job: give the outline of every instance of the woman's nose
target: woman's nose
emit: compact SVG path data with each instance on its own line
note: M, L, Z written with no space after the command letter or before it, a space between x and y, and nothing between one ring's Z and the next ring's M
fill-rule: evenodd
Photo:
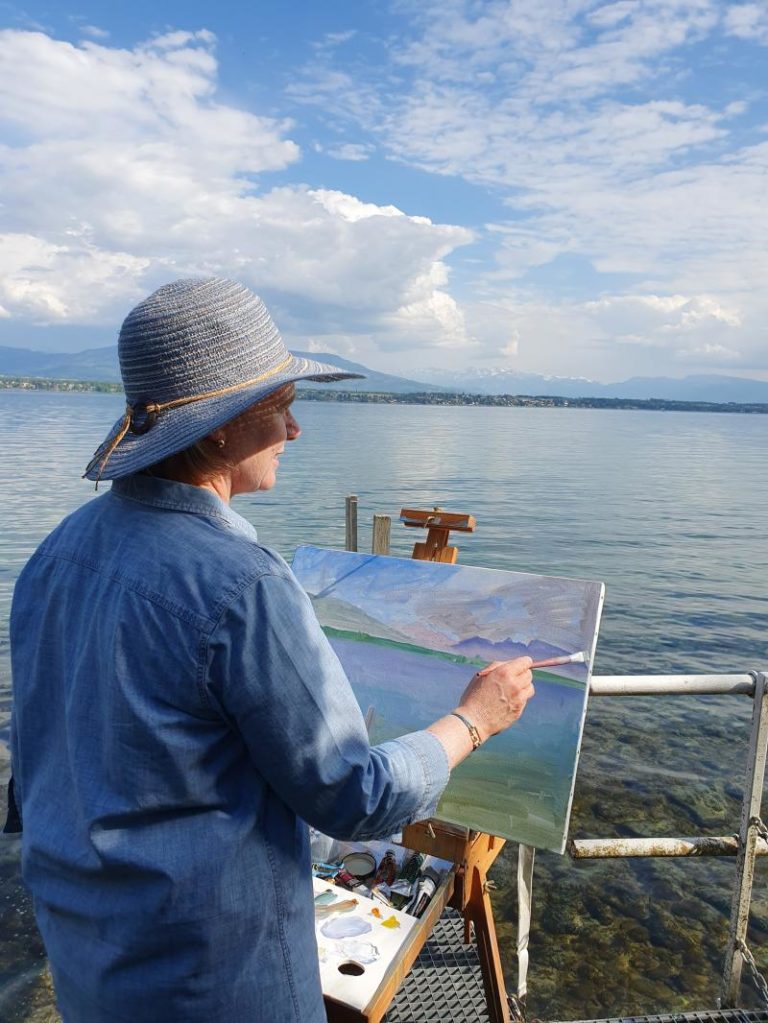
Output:
M289 409L286 413L286 418L287 440L294 440L301 434L301 429L297 421L292 412Z

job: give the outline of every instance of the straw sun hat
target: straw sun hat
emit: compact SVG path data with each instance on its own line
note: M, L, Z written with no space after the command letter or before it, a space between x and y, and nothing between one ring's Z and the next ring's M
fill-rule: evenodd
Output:
M86 468L85 477L92 480L115 479L133 474L195 443L283 385L304 379L329 382L361 376L321 362L294 357L287 349L262 300L239 283L217 278L178 280L160 288L130 311L121 328L118 346L121 372L126 398L126 414L116 422Z

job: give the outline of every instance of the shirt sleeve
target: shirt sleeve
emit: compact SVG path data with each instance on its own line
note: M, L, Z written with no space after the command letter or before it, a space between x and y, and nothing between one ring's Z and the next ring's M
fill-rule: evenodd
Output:
M362 714L340 662L321 629L307 595L286 568L286 575L266 574L249 586L225 611L208 645L208 686L212 696L240 732L255 766L278 795L304 820L334 838L365 839L392 834L406 824L432 815L449 778L448 760L441 742L429 731L417 731L371 748Z

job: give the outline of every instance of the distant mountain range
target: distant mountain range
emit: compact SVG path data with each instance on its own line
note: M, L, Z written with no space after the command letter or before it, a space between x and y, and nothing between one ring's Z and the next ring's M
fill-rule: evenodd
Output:
M85 350L77 353L50 353L22 348L0 346L0 375L9 376L24 376L109 382L121 380L116 346Z
M376 371L331 353L314 353L295 351L298 356L329 362L347 370L364 374L366 378L323 385L305 384L301 386L323 386L343 390L387 392L397 394L420 392L459 392L473 394L503 394L576 398L596 398L659 399L677 401L768 403L768 382L720 375L699 375L680 378L636 377L615 383L605 384L583 378L555 377L498 370L471 370L463 372L426 371L432 382L419 381ZM22 376L89 381L120 381L117 346L92 349L76 353L49 353L23 348L0 346L0 376Z
M476 370L460 373L430 372L430 378L452 392L457 390L477 394L507 394L537 396L556 396L568 398L620 398L644 400L659 399L674 401L688 401L754 403L768 403L768 381L763 381L720 375L693 375L680 378L654 377L635 377L622 381L605 384L585 378L558 377L498 370Z

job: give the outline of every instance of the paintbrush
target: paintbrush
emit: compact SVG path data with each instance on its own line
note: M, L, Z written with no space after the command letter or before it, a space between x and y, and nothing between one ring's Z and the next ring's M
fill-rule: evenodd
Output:
M569 664L588 664L588 655L583 651L571 654L554 657L533 662L530 666L531 670L547 667Z
M583 650L572 654L559 656L551 658L535 661L530 666L530 670L547 667L569 664L589 664L588 656ZM476 674L481 677L487 675L494 669L489 666L478 671Z

